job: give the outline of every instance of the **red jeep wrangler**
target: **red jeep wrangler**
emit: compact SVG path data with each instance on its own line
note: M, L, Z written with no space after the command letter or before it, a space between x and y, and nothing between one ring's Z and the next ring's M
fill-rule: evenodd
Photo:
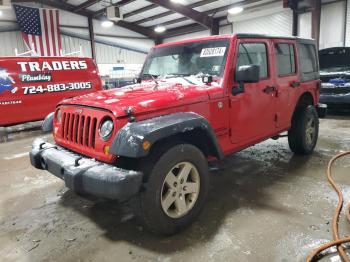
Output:
M66 186L80 193L86 193L122 201L132 199L138 214L152 232L164 234L173 234L191 223L203 207L209 186L208 159L218 159L270 138L277 138L281 132L288 131L288 139L291 150L299 154L310 154L314 149L317 141L319 124L317 108L321 113L324 108L318 105L320 81L319 76L318 58L314 41L300 38L244 34L227 36L216 36L159 45L152 49L135 84L123 88L98 92L62 101L57 107L55 113L45 120L47 130L53 129L55 145L39 140L35 140L30 156L33 167L46 170L65 181Z

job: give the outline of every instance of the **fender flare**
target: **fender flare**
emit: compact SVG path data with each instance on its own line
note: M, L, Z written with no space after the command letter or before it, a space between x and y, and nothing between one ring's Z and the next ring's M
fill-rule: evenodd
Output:
M153 118L137 122L129 123L119 130L116 137L115 137L110 149L110 153L119 156L134 158L138 158L147 156L151 147L146 150L144 150L142 145L144 141L149 141L151 145L167 137L192 131L196 129L201 129L210 140L205 142L212 142L213 155L220 159L223 159L223 154L213 129L208 121L203 117L193 112L181 112Z

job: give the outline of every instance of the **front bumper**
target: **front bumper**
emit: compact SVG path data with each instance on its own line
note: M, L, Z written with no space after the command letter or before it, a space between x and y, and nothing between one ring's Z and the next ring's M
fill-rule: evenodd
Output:
M114 166L97 161L93 159L83 157L80 155L67 150L61 147L46 142L41 139L38 139L33 142L33 148L30 154L30 160L32 165L36 168L46 170L65 181L67 187L75 191L82 193L86 193L111 199L126 200L139 192L142 182L143 173L134 171L121 169Z

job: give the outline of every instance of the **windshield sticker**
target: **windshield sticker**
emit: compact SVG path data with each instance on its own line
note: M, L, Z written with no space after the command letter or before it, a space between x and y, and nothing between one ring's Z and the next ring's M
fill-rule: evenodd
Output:
M200 56L201 57L217 57L224 56L226 49L226 47L216 47L214 48L206 48L202 49Z

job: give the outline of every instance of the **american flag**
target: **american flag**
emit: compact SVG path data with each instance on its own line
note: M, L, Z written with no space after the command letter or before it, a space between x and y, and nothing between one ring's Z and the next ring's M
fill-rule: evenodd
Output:
M58 10L38 8L27 7L19 5L14 5L15 12L20 29L22 33L22 36L28 48L32 51L33 47L38 56L59 56L61 48L61 38L59 28L59 15Z

